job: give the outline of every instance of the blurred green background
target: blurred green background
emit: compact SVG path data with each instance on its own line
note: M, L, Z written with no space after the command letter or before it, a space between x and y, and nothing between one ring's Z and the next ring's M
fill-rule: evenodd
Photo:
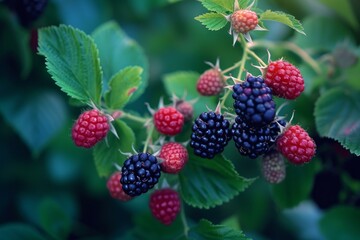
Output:
M228 27L216 32L210 32L193 18L207 11L197 0L174 1L165 0L49 0L44 14L28 28L22 27L12 12L0 3L0 82L0 239L11 239L5 233L11 228L10 223L18 223L25 235L35 234L33 238L12 238L17 239L36 239L36 231L47 239L133 239L135 231L142 231L149 212L147 195L127 203L120 203L110 197L106 188L106 180L98 177L92 158L91 150L77 149L70 139L71 125L83 109L69 104L67 96L61 92L45 69L44 59L30 47L32 29L63 23L74 26L90 34L96 27L109 20L115 20L127 34L141 45L148 58L150 72L149 85L142 97L127 107L145 114L146 108L143 103L148 101L153 107L165 93L162 78L165 74L180 70L202 72L208 68L204 61L214 62L218 56L224 69L241 58L241 50L239 46L232 47L232 37L227 33ZM301 168L289 168L287 186L272 187L260 177L250 188L222 206L207 210L185 207L189 220L195 222L202 218L206 218L217 224L223 223L236 228L240 227L250 237L257 239L359 239L356 221L360 221L360 160L332 140L319 137L316 132L313 113L315 102L324 89L328 89L350 76L357 78L350 81L359 82L360 69L358 64L360 33L360 0L337 1L331 0L268 0L258 2L258 8L283 11L293 15L303 23L307 36L303 37L284 25L267 21L266 27L272 31L253 33L253 39L261 39L275 43L271 50L273 60L285 56L285 60L301 64L308 89L300 98L289 105L285 111L296 109L295 121L311 132L318 146L317 156L313 163ZM280 41L293 41L320 62L325 69L325 75L317 75L310 71L299 56L275 44ZM259 176L258 162L247 159L240 161L232 154L235 150L233 145L225 152L233 161L241 175L249 178ZM267 51L258 51L259 55L266 61Z

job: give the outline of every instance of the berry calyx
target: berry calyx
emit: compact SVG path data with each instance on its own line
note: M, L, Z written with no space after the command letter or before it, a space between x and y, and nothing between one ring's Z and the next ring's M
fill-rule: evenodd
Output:
M113 173L108 180L106 185L112 198L117 199L123 201L128 201L132 199L132 197L126 194L123 190L122 185L120 182L121 177L121 173L122 172L118 171L114 173Z
M163 172L175 174L181 171L185 164L188 160L188 154L187 150L182 144L174 142L170 142L165 144L160 148L159 158L163 159L163 161L161 164L161 168Z
M191 141L190 145L194 150L195 155L205 158L211 159L217 154L223 152L224 148L228 143L231 139L230 123L222 114L210 111L201 113L199 117L195 121L192 127Z
M165 188L163 189L157 190L152 193L150 197L150 200L149 205L152 215L162 223L165 225L170 225L176 218L181 208L180 198L178 194L175 190L169 188Z
M72 138L76 146L87 148L90 148L100 141L105 138L109 130L109 126L108 119L103 113L96 109L92 109L84 112L81 114L74 124L72 130Z
M166 135L173 136L181 132L184 124L184 118L182 114L177 110L173 107L162 107L156 111L153 117L155 127L159 133Z
M270 62L265 72L265 82L272 90L273 94L279 97L287 99L294 99L298 97L304 90L304 80L300 72L300 70L290 63L282 60L277 60L279 61Z
M125 161L122 167L122 175L120 181L122 185L123 191L130 196L134 197L146 192L153 187L158 181L161 175L161 169L156 157L148 153L139 153L131 156Z
M278 151L274 150L272 150L263 156L261 163L261 168L262 174L266 181L270 183L275 184L282 182L285 179L286 175L286 169L285 162L283 157Z
M220 94L223 89L225 85L225 81L224 77L221 72L217 67L205 71L203 74L201 74L198 80L196 88L199 93L204 96L214 96Z
M245 34L252 30L254 30L258 24L258 19L257 14L253 11L245 9L241 9L236 11L232 14L230 18L231 24L232 29L237 33Z
M249 125L253 125L260 126L266 125L270 123L274 120L276 111L275 110L275 104L273 100L271 90L264 82L263 78L259 76L257 77L248 75L246 81L242 83L233 85L233 92L232 96L235 101L233 105L235 110L236 114L241 117L247 121Z
M299 165L308 162L312 159L315 154L316 149L316 145L314 141L303 128L298 125L293 125L286 129L284 133L278 137L277 142L277 148L291 163Z

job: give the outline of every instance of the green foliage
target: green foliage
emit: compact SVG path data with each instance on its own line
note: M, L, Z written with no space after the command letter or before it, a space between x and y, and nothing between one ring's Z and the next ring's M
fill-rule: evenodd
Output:
M208 209L222 204L228 201L238 194L246 189L255 179L247 179L240 176L236 171L232 163L221 155L216 156L215 158L211 160L198 157L189 152L189 160L184 169L179 174L180 190L183 200L188 204L195 207Z
M135 142L135 136L132 129L124 122L120 120L116 120L112 123L119 137L119 139L114 135L110 133L107 135L107 139L97 144L94 149L93 152L94 159L97 171L100 177L107 177L116 170L114 164L121 166L127 157L121 153L132 152L132 147Z
M339 15L345 19L353 28L357 28L359 27L359 23L355 15L356 8L353 8L351 4L352 4L352 0L344 0L340 2L336 0L320 0L322 3L327 5L332 8L332 10L336 11Z
M0 240L10 240L8 239L15 240L45 240L46 238L40 234L37 230L29 225L21 223L10 223L0 226Z
M267 10L260 15L259 21L268 20L279 22L284 24L288 26L298 32L304 35L305 35L304 29L300 22L293 16L284 12Z
M245 236L242 231L238 230L235 230L227 226L223 225L215 225L210 222L210 221L203 219L198 223L198 225L190 229L189 234L189 238L187 239L206 240L230 240L234 239L241 240L251 240Z
M216 96L210 97L199 96L199 95L196 89L196 83L201 74L195 72L191 72L179 71L181 72L176 72L165 75L163 80L165 87L166 93L170 96L174 94L179 97L186 95L186 100L198 99L194 105L194 116L198 116L200 114L205 111L204 106L206 106L211 109L215 109L218 100Z
M317 101L315 109L315 117L317 130L321 136L333 138L338 141L346 148L358 156L360 155L360 149L359 145L360 139L360 104L359 93L348 89L338 88L334 88L323 94Z
M214 12L220 13L221 14L225 14L233 11L233 5L234 1L230 0L199 0L204 7L208 10Z
M58 86L71 97L88 104L91 101L98 105L100 104L102 85L102 74L99 59L99 54L93 39L81 31L70 26L61 25L58 27L47 27L39 30L39 53L45 57L47 70Z
M211 13L206 13L202 15L196 17L195 19L202 23L206 28L212 31L216 31L222 29L227 23L227 22L226 18L222 15L218 13L210 12Z
M143 93L148 81L149 69L147 59L141 47L133 40L127 36L116 22L112 21L103 24L94 30L92 36L99 50L99 55L103 72L104 79L104 89L106 92L110 80L122 69L129 66L140 66L143 70L141 75L142 81L138 88L132 97L132 101L138 98Z
M110 79L109 84L110 88L105 95L105 101L108 108L115 109L120 109L128 102L131 97L133 93L138 87L141 83L141 78L142 68L138 67L127 67L121 70Z
M317 159L313 159L312 162L300 167L291 165L287 166L286 173L286 177L284 181L278 184L272 186L272 191L274 199L278 206L282 208L291 208L296 206L302 201L308 198L311 191L313 185L313 181L315 173L315 163Z
M0 111L6 120L17 132L36 156L46 145L60 130L63 126L66 120L67 114L64 102L57 94L50 91L37 91L33 92L20 92L3 100L2 104L0 106Z
M337 239L346 240L350 240L357 239L360 235L360 221L359 223L360 215L360 209L355 207L345 206L337 206L324 214L320 220L319 225L320 225L320 229L326 239L331 240L339 240Z

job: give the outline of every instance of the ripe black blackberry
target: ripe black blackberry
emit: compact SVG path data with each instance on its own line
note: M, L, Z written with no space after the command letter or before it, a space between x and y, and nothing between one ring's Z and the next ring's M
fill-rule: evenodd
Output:
M230 123L228 120L226 120L222 114L210 111L201 113L199 117L196 119L192 128L191 140L190 145L194 150L195 155L205 158L211 159L217 154L223 152L224 148L228 143L231 138Z
M285 126L286 122L284 120L280 120L261 127L257 127L250 125L240 117L239 116L235 118L235 122L232 126L231 130L234 141L237 148L241 155L248 156L253 159L263 154L267 153L274 144L277 138L280 133L280 128L278 124Z
M161 173L161 169L156 157L148 153L140 153L130 156L124 163L122 169L122 175L120 181L122 185L123 191L128 195L134 197L146 192L153 187L158 181L160 177Z
M236 114L246 120L249 124L258 126L262 126L266 125L270 123L274 120L275 116L275 104L272 98L271 89L267 86L262 77L256 77L249 75L246 80L246 81L240 84L235 84L233 87L233 92L232 96L235 101L233 105L235 110Z
M20 22L23 26L28 26L31 22L35 21L38 17L40 17L44 10L47 4L48 0L6 0L5 2L11 10L13 10L16 14Z

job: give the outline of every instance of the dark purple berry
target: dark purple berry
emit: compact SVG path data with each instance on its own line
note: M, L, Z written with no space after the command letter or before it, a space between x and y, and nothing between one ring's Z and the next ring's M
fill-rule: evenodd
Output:
M235 101L233 105L235 110L236 114L241 117L251 125L262 126L266 125L270 123L274 120L275 116L275 104L272 98L271 90L264 82L263 77L256 77L249 75L246 80L246 81L240 84L235 84L233 87L233 92L232 96Z
M190 145L194 150L195 155L205 158L211 159L217 154L223 152L225 146L227 145L231 138L230 123L229 121L225 119L223 115L211 111L209 112L203 112L195 121L192 127L191 141Z
M160 177L161 173L161 169L156 157L148 153L140 153L130 156L124 163L122 169L122 174L120 182L121 182L123 190L127 195L134 197L146 192L153 187L158 181Z

